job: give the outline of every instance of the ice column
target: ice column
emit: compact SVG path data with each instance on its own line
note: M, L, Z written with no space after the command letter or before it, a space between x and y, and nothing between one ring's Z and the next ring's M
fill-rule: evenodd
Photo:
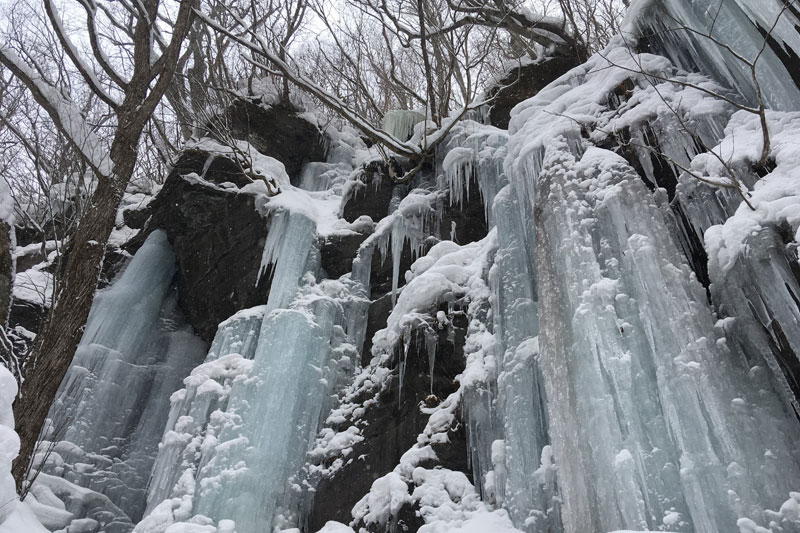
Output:
M188 472L193 480L201 464L208 460L206 456L228 419L227 412L228 399L234 382L248 379L263 319L265 306L242 310L220 324L208 354L204 363L195 368L184 380L185 388L173 394L169 417L154 465L149 487L146 515L165 499L185 496L185 483L178 482Z
M493 295L494 326L496 355L500 368L498 379L498 407L504 430L504 462L506 477L503 500L515 524L529 532L560 531L560 522L552 480L537 479L534 473L539 469L543 448L549 444L545 396L539 364L537 299L533 266L528 260L530 243L525 241L525 232L516 197L512 192L512 184L498 193L494 203L495 219L497 223L498 249L490 281Z
M175 259L164 231L155 231L147 239L120 277L107 289L97 294L72 365L63 383L56 403L51 411L53 435L70 446L59 445L56 449L64 452L67 467L63 476L78 484L105 494L135 520L143 511L148 477L167 416L170 395L180 387L180 381L203 357L206 346L185 323L177 305L177 296L172 283L175 272ZM57 435L64 424L63 436Z
M455 128L447 144L448 149L441 162L451 203L460 204L469 193L470 181L475 181L485 202L487 219L497 230L498 247L488 281L491 289L491 325L494 336L491 360L496 361L496 368L489 362L484 382L472 382L464 392L465 416L468 421L468 434L473 472L484 499L491 500L507 509L516 526L530 532L559 531L561 527L549 461L541 468L540 459L549 442L544 391L538 361L538 314L531 241L525 237L529 233L519 198L525 198L525 191L517 191L518 184L508 184L502 165L506 155L507 132L465 120Z
M736 519L745 515L761 521L767 509L781 505L800 474L798 420L787 410L764 367L754 366L718 332L703 290L677 248L663 215L638 176L621 158L605 150L590 147L582 156L561 137L546 147L541 173L527 176L535 181L538 214L536 237L537 279L540 291L540 356L547 392L550 433L558 469L566 532L665 528L706 533L737 530Z
M341 331L341 306L331 298L311 296L313 277L300 286L302 274L317 272L316 235L311 221L298 213L288 213L278 226L273 222L264 255L275 263L271 292L259 333L251 369L246 379L235 380L232 384L219 434L208 445L206 454L198 469L193 513L219 519L232 519L240 533L254 533L268 530L271 524L277 527L295 524L297 510L302 501L299 474L321 417L332 376L329 365L333 356L332 341ZM281 233L273 238L277 226Z

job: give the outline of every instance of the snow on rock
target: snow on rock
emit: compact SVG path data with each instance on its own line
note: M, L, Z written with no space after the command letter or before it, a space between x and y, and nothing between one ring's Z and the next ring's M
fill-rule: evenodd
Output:
M353 529L346 525L333 521L329 521L316 533L355 533Z
M444 302L452 302L469 294L471 290L482 290L485 286L483 279L488 267L488 256L496 248L496 233L491 233L482 240L462 246L446 241L438 244L431 249L430 253L416 262L411 268L412 277L401 293L384 329L375 333L372 352L374 356L390 354L404 332L408 330L437 304Z
M748 237L756 233L764 226L777 226L783 223L788 224L795 242L800 241L800 189L797 184L800 179L800 112L769 112L767 116L771 144L770 157L774 159L775 168L759 180L748 197L752 209L744 202L724 224L713 226L707 230L705 236L710 268L720 277L725 275L745 249ZM728 167L740 168L745 165L756 163L760 157L763 140L759 116L739 110L731 119L725 130L725 138L713 150L720 158L707 154L697 155L692 162L692 170L703 176L715 177L726 176L727 171L720 160L725 161Z
M204 151L210 154L204 170L207 169L214 157L224 156L232 159L251 171L255 178L259 178L256 182L265 183L261 180L274 180L280 189L290 185L290 180L282 163L276 159L262 154L246 141L238 140L235 147L226 145L208 137L204 137L199 140L187 143L185 149L192 149ZM246 161L241 161L242 154L246 157Z
M12 298L32 303L37 306L48 307L51 305L54 285L52 274L44 270L46 264L39 264L27 270L17 273L14 279L14 283L12 293Z

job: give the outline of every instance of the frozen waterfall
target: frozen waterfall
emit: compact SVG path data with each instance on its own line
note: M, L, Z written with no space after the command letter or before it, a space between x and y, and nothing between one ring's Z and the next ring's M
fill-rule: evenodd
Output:
M45 470L32 493L39 503L72 497L47 526L54 531L68 527L70 516L93 517L101 531L151 533L403 532L592 533L655 531L674 533L800 533L800 185L800 74L791 70L800 52L800 12L789 8L776 23L779 0L639 0L619 35L604 49L512 109L508 131L465 118L451 128L438 150L407 183L392 183L389 173L415 162L387 156L346 126L329 128L329 160L304 164L295 187L283 178L280 194L268 197L260 183L212 183L191 174L177 176L228 200L247 196L262 234L247 243L264 292L220 323L209 349L193 334L178 307L175 258L164 231L154 230L111 287L98 293L80 346L53 413ZM767 165L758 165L761 118L752 108L756 92L747 67L736 55L750 57L765 46L758 64L772 145ZM387 112L382 128L405 141L425 118L410 111ZM774 24L774 36L765 44L762 32Z
M36 480L48 490L62 491L55 476L106 495L111 502L105 505L107 513L125 512L112 519L136 519L144 510L148 480L169 408L169 395L180 387L181 380L203 357L207 345L193 334L177 305L177 295L174 285L175 259L164 231L155 231L147 239L116 281L96 296L80 345L51 413L51 422L45 435L52 443L41 443L39 456L46 460L45 473ZM74 511L77 515L81 506L95 507L75 496Z

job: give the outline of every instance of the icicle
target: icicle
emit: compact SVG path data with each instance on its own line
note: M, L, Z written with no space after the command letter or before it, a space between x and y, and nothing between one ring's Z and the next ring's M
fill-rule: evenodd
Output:
M729 45L736 53L750 60L760 55L755 74L761 81L762 97L769 108L788 111L797 109L800 98L800 90L792 81L788 65L783 63L772 46L766 46L762 31L772 28L781 5L779 1L739 0L719 3L714 0L700 0L693 2L670 1L650 4L656 8L646 16L639 16L633 23L648 40L652 50L663 55L684 70L702 72L726 87L732 88L750 103L755 105L756 97L750 70L746 63L735 58L724 48ZM781 41L787 56L800 53L800 39L794 27L799 21L789 10L784 13L773 30L772 37L775 41ZM713 40L703 36L713 26ZM675 30L685 25L689 30Z
M402 110L393 110L387 112L384 116L382 121L381 128L394 137L402 141L408 140L413 134L415 125L423 121L426 118L421 114L414 111Z
M396 303L400 266L403 248L407 237L406 230L406 223L404 218L398 216L392 228L391 237L392 267L392 297L391 295L392 307Z
M424 339L428 360L429 370L430 392L431 396L433 393L433 379L438 339L438 334L433 328L426 326L424 330Z
M402 343L403 341L401 359L399 362L399 367L398 404L399 408L402 404L402 390L405 377L405 371L408 354L410 346L411 328L404 328L402 335Z

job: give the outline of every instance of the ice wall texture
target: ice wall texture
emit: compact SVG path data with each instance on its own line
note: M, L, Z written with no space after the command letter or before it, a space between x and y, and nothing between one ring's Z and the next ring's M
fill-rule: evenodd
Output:
M177 295L174 285L175 259L165 233L156 230L148 238L112 286L98 293L93 304L84 334L50 415L52 420L44 437L51 442L40 445L40 452L53 447L43 471L105 495L123 512L118 520L135 519L143 513L149 475L167 417L170 394L179 388L182 378L204 357L206 346L185 323L177 306ZM40 482L46 485L48 477L44 475Z
M532 209L539 322L539 356L546 396L549 435L555 457L564 531L657 530L710 532L742 530L772 522L774 531L796 531L798 524L777 511L800 483L799 425L787 384L798 361L789 340L797 329L796 257L792 256L797 225L792 192L775 186L791 164L782 167L780 147L772 150L778 167L759 178L753 168L761 144L752 124L714 94L725 94L741 102L753 102L753 85L723 45L701 36L714 23L714 35L745 56L754 57L765 40L758 30L773 26L779 2L737 2L642 2L629 34L512 111L506 172L526 195ZM796 11L786 10L779 23L758 65L770 108L796 110L800 101L788 57L797 49ZM730 183L705 151L713 149L727 161L747 187L761 226L751 226L736 235L729 226L723 253L713 232L702 234L717 224L740 225L746 209L738 193L701 182L703 178L724 186ZM786 115L775 114L769 125L775 134L785 130ZM735 136L740 150L714 145ZM711 303L698 277L709 275ZM767 203L779 199L784 208L779 216ZM708 259L708 271L688 267ZM644 39L653 55L638 52ZM724 267L732 255L739 271ZM694 32L673 29L683 24L692 25ZM677 67L704 73L696 78ZM749 245L736 248L737 236Z
M759 62L773 143L769 164L757 169L759 120L731 102L753 103L753 81L725 45L745 56L759 50L779 11L777 1L652 1L638 2L624 36L514 109L508 132L467 120L454 127L432 165L409 185L394 187L385 218L360 225L374 229L357 248L352 271L338 279L322 279L320 236L346 226L332 214L351 182L351 155L306 167L301 182L307 196L288 186L274 199L257 201L270 221L261 274L273 280L267 305L239 312L223 323L203 364L176 373L184 388L174 394L149 483L146 514L136 531L196 530L245 533L302 526L314 488L306 453L325 444L323 470L334 471L368 434L358 423L387 387L398 386L394 402L409 392L401 388L412 338L425 339L427 364L437 366L431 333L450 326L454 315L466 316L465 370L456 380L457 391L419 408L428 418L424 430L393 470L377 473L371 489L353 508L353 526L384 532L403 513L417 513L425 532L467 528L489 518L496 530L535 533L636 531L782 533L799 531L800 427L797 417L800 336L797 245L800 222L796 144L800 136L797 86L792 68L797 46L796 11L784 10ZM456 228L441 227L447 210L470 199L470 187L478 187L490 232L475 243L455 243ZM372 360L362 354L375 261L392 256L381 297L393 308L371 341ZM464 418L472 478L436 465L436 453ZM151 283L168 289L171 264L157 241L150 244ZM347 383L340 405L327 420L334 393ZM86 448L106 437L85 426ZM747 190L731 189L731 168ZM396 119L396 127L410 133L411 121ZM150 475L144 461L132 480ZM713 23L716 42L702 35Z

